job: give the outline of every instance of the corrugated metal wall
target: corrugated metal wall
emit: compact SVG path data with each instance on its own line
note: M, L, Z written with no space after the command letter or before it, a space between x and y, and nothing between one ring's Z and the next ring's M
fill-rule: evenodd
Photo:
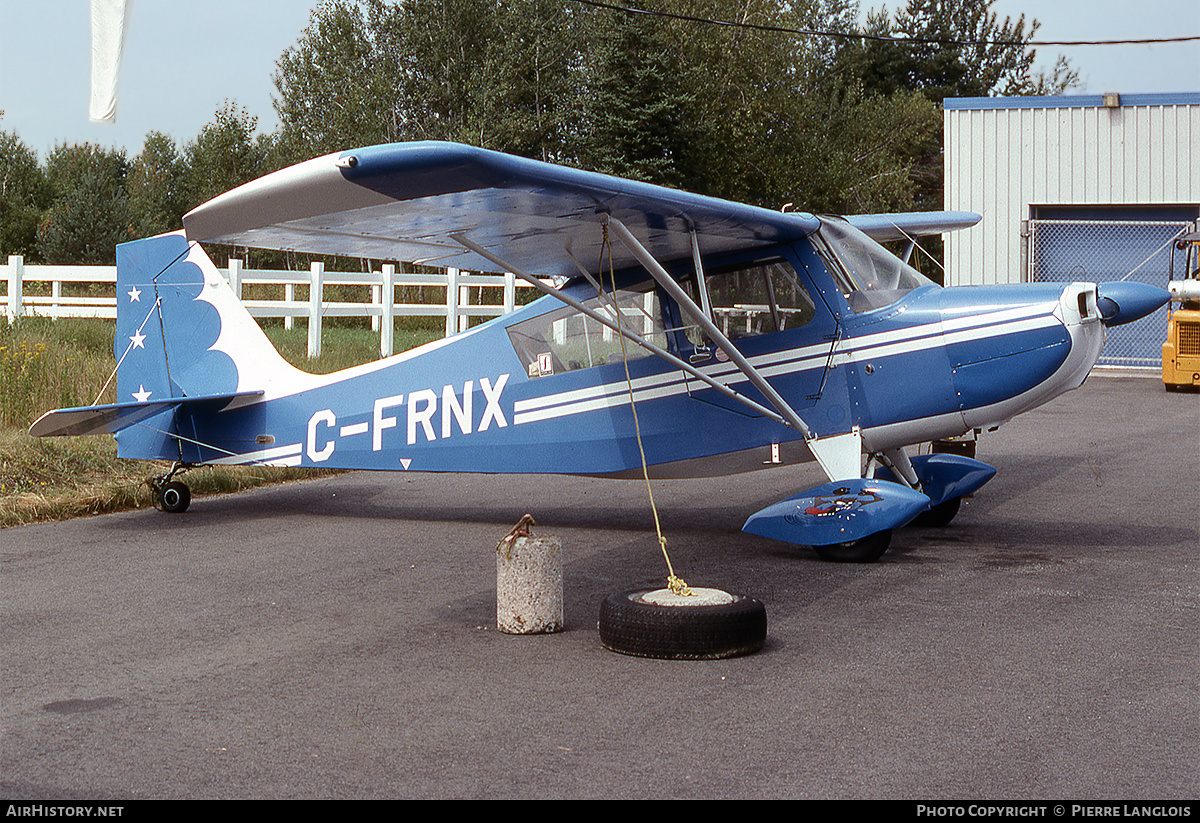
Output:
M1073 205L1200 204L1200 94L1123 95L1120 107L1104 108L1102 97L981 98L945 100L945 208L978 212L984 217L974 228L946 235L947 285L1020 282L1027 276L1022 230L1031 216L1030 206Z

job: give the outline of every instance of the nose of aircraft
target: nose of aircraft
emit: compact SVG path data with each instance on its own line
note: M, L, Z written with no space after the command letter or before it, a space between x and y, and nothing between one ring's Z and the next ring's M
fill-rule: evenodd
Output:
M1163 289L1145 283L1126 281L1099 283L1097 289L1097 306L1104 326L1111 327L1122 325L1142 318L1156 310L1170 300L1170 293Z

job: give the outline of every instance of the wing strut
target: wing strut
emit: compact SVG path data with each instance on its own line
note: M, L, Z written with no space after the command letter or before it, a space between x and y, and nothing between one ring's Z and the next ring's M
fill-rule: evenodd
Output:
M690 230L690 234L694 271L697 279L698 291L701 298L701 309L707 317L712 318L713 314L706 280L699 247L697 232L694 227Z
M546 284L540 279L503 259L459 233L449 235L459 244L528 282L548 295L552 296L641 347L659 356L732 399L742 403L759 413L784 425L788 425L787 421L777 413L744 396L675 356L626 329L623 324L615 323L562 291Z
M709 337L717 343L730 359L747 378L770 402L777 409L784 424L801 432L808 441L813 439L812 432L795 411L748 361L718 327L691 299L682 288L620 221L606 215L605 221L651 275L692 318Z

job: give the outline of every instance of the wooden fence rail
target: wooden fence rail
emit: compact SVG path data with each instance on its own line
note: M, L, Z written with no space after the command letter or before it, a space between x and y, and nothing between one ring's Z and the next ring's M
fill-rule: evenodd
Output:
M297 316L307 321L309 358L321 354L321 325L324 317L371 317L372 328L380 333L380 357L392 355L395 317L444 316L446 337L466 329L472 317L493 317L511 312L516 306L516 289L533 287L511 275L472 274L451 268L435 274L397 273L395 265L383 265L378 272L326 272L323 263L312 263L309 271L246 269L242 260L234 259L221 271L253 317L282 317L286 327L291 329ZM26 265L21 256L9 256L3 281L8 284L3 309L10 324L22 316L116 318L115 266L68 266ZM445 290L444 302L395 303L397 287L431 287ZM370 301L327 300L325 290L329 286L369 286ZM251 284L283 285L283 299L243 299L243 286ZM113 294L78 296L70 288L64 293L63 284L96 284L113 287ZM27 294L26 284L49 284L49 294ZM482 301L483 290L502 290L487 302ZM296 287L308 288L307 299L297 299ZM469 289L479 288L479 299L472 304Z

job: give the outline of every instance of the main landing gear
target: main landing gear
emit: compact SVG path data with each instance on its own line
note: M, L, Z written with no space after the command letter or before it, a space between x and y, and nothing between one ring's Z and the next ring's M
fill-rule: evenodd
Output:
M889 529L874 533L854 541L823 545L816 545L812 547L818 556L824 560L836 562L859 563L868 563L878 561L888 548L893 531Z
M933 506L927 511L920 514L907 525L915 527L928 527L939 528L947 526L959 512L961 506L962 498L956 497Z
M173 479L176 475L188 469L191 465L177 462L164 474L147 479L146 484L151 490L155 507L166 513L181 513L187 510L191 499L190 489L183 482Z
M889 547L892 531L887 529L854 541L825 545L816 545L812 547L820 558L828 561L858 563L868 563L878 561ZM957 497L933 506L910 521L905 527L928 528L939 528L947 526L959 512L963 498Z

